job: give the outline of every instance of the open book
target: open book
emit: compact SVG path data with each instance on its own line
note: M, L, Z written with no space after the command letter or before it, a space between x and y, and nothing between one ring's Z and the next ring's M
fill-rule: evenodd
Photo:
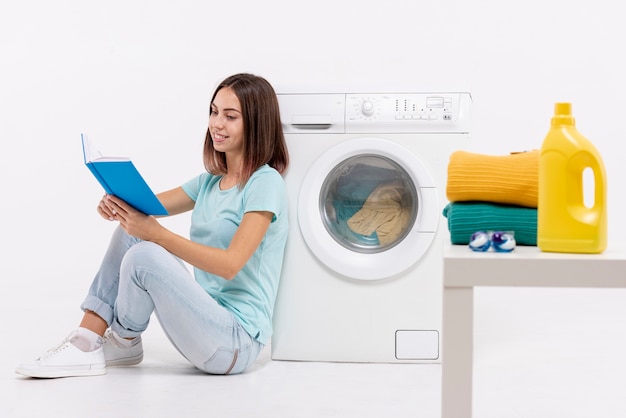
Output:
M160 202L145 181L130 159L122 157L104 157L94 146L89 140L85 134L81 134L81 138L85 163L107 193L118 197L123 200L136 209L148 215L168 215L167 211Z

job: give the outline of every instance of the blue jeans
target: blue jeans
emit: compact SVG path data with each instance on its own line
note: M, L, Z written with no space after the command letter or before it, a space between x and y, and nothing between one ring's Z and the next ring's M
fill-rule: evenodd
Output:
M165 333L176 349L198 369L210 374L234 374L243 372L254 362L264 346L249 335L239 323L232 313L216 302L196 281L182 261L157 244L140 240L128 234L119 226L114 233L99 270L80 309L92 311L104 319L114 332L123 337L138 337L147 327L153 311L156 315Z

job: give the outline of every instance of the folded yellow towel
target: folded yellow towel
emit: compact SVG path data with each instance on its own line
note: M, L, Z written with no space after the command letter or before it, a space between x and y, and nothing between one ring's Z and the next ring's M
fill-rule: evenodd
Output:
M457 151L451 154L448 167L448 174L446 194L449 201L482 201L536 208L538 203L539 149L502 156L496 156L473 153L465 151Z

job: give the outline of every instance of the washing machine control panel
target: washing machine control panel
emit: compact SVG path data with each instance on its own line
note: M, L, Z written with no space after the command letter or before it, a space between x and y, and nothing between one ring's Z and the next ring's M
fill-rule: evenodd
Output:
M370 129L375 126L386 127L394 131L411 131L423 129L444 130L453 127L459 120L459 116L463 109L462 99L468 93L438 93L366 94L346 94L346 128L348 132L361 130L366 128Z

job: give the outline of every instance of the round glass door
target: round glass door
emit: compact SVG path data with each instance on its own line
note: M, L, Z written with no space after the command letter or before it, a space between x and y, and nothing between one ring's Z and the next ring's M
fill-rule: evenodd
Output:
M388 250L404 239L415 223L419 206L417 191L409 174L396 162L385 156L368 154L347 158L332 169L324 181L319 194L319 207L321 219L327 231L337 243L350 250L362 253L375 253Z
M298 221L303 238L310 250L323 265L345 277L360 280L378 280L396 276L416 263L428 249L434 238L441 215L435 186L431 176L420 159L406 148L392 141L376 138L358 138L342 142L329 149L316 160L303 178L298 199Z

